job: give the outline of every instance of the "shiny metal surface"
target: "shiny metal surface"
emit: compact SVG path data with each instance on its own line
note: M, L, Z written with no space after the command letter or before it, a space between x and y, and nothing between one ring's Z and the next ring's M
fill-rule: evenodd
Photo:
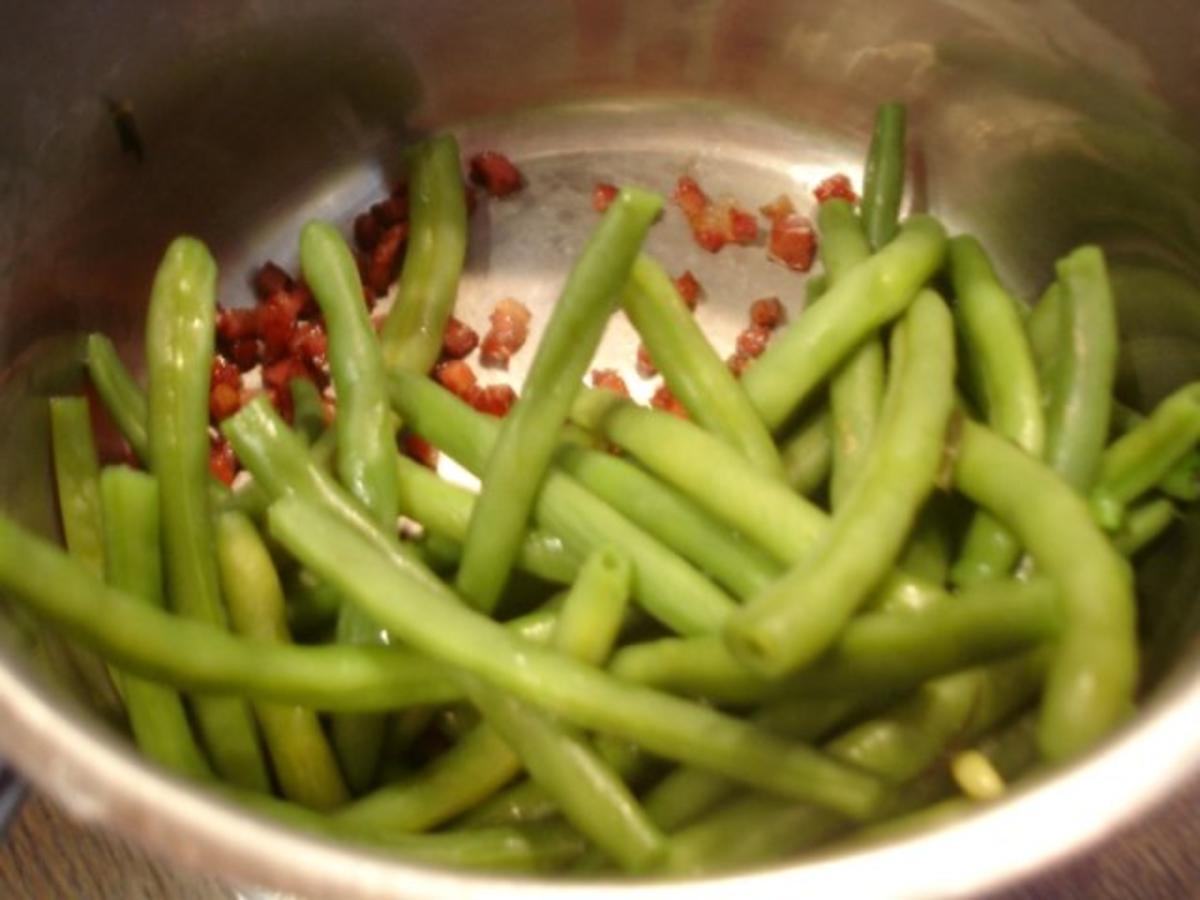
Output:
M495 300L510 293L543 310L592 216L586 199L593 179L629 177L662 189L687 168L713 189L757 205L785 188L799 198L825 172L856 165L876 101L898 96L910 102L914 131L912 202L984 237L1018 291L1035 298L1057 254L1081 240L1102 240L1112 259L1124 331L1121 389L1124 400L1147 403L1200 372L1200 87L1194 78L1200 7L1187 0L1158 0L1147 8L1109 0L915 0L882 4L857 0L605 0L342 4L219 0L97 5L67 0L9 10L0 42L0 270L0 507L49 532L53 527L41 398L78 378L78 332L103 327L136 359L149 276L166 240L183 229L207 239L222 265L222 300L248 302L250 265L269 257L291 261L298 222L315 213L343 218L388 180L405 140L431 128L454 127L467 148L497 147L512 153L530 177L530 193L490 205L473 221L472 258L460 308L476 325ZM754 890L765 895L959 897L1033 876L1138 815L1200 767L1200 661L1194 652L1200 621L1200 522L1189 521L1143 563L1147 703L1130 725L1099 752L985 813L938 832L856 854L818 858L739 877L686 884L621 884L623 895L717 897ZM108 824L182 864L312 896L492 898L561 894L564 886L426 869L289 833L148 770L67 680L49 677L55 656L17 616L0 621L0 750L81 816ZM731 341L750 299L776 292L797 309L803 282L761 262L761 249L703 256L669 215L653 238L674 268L693 267L710 294L699 315L720 341ZM617 324L605 353L627 368L631 335ZM614 885L573 886L577 894L610 895Z

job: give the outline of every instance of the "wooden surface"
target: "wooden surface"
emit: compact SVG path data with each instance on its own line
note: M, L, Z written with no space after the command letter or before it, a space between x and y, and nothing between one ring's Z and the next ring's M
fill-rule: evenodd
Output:
M0 899L5 900L258 900L283 900L273 892L234 892L214 879L179 871L152 859L114 836L73 823L45 798L33 797L27 803L0 850ZM1195 900L1200 897L1200 780L1154 816L1113 839L1086 858L1033 884L987 900Z

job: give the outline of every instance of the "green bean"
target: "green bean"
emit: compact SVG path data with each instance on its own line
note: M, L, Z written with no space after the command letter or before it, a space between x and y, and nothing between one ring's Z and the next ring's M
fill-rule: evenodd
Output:
M52 397L49 402L54 475L64 538L70 553L85 564L99 578L105 574L104 531L100 487L100 467L93 437L87 401L81 397Z
M900 207L903 199L906 164L906 107L901 103L894 102L880 105L877 109L872 137L864 170L863 196L861 201L863 222L872 247L878 249L887 244L896 235Z
M303 434L309 444L313 443L326 431L325 410L320 392L314 383L307 378L293 378L288 384L293 406L293 421L297 430Z
M292 640L286 624L283 592L270 554L253 524L239 513L226 513L217 518L216 545L219 568L234 631L259 640L287 644ZM284 797L311 809L328 810L344 804L350 797L316 713L301 706L257 703L255 710L279 786Z
M453 308L466 255L467 237L467 214L457 141L450 135L440 135L418 149L412 160L409 182L409 215L410 231L396 299L382 330L383 355L389 368L425 373L434 365L441 350L444 328Z
M1088 749L1124 719L1131 707L1137 672L1137 647L1131 570L1091 520L1086 504L1056 473L988 429L966 420L959 436L954 473L956 489L993 514L1014 533L1031 554L1037 565L1060 588L1067 626L1057 644L1046 687L1039 724L1038 743L1047 759L1060 760Z
M859 471L876 427L884 390L884 347L875 335L865 339L833 376L830 385L830 395L834 440L830 497L834 510L840 507ZM829 278L833 283L870 256L871 246L852 206L847 201L834 199L821 204L818 211L818 225L821 235L821 252Z
M599 547L612 545L628 556L634 569L633 596L648 613L681 634L713 633L736 607L732 600L692 567L565 474L552 470L547 474L533 512L538 525L559 536L571 552L582 556ZM429 379L403 373L391 373L390 389L393 405L413 429L470 470L479 475L497 438L495 421L477 412Z
M1164 497L1147 501L1129 510L1126 514L1120 527L1112 536L1112 541L1117 550L1127 557L1132 557L1145 547L1154 541L1173 524L1177 517L1175 505Z
M164 605L160 541L158 484L152 476L123 467L105 469L98 480L103 510L105 554L110 585L147 604L160 608ZM183 701L175 689L126 673L120 673L120 677L131 728L137 745L148 758L183 776L198 779L211 779L211 770L193 735Z
M784 468L784 481L795 491L803 496L812 496L829 478L832 465L833 451L832 426L828 412L822 409L805 420L781 446L781 456Z
M868 815L880 798L879 785L872 779L829 761L802 744L789 744L720 713L654 691L628 685L597 669L516 638L490 619L451 603L446 603L329 514L295 496L274 503L268 517L272 535L308 567L337 586L347 598L390 627L400 638L434 658L465 670L576 725L634 741L649 752L710 768L767 790L837 808L855 818ZM398 595L407 598L403 605L393 602Z
M477 806L460 821L463 825L471 828L510 825L543 821L558 816L559 810L553 799L535 781L524 780L499 793L484 803Z
M1200 448L1196 448L1184 455L1156 485L1159 490L1171 498L1183 502L1194 502L1200 499ZM1114 435L1121 436L1146 422L1146 416L1114 398L1112 422Z
M504 420L482 476L482 490L472 513L455 587L476 607L488 612L494 609L517 552L520 536L559 440L558 431L611 315L616 298L627 280L645 235L663 205L660 196L629 187L619 193L602 218L576 262L549 319L524 384L521 398Z
M696 422L734 447L755 467L775 476L782 473L782 464L773 440L731 372L715 351L678 293L671 279L659 263L643 254L634 264L629 283L621 294L622 307L639 333L668 386Z
M1091 494L1091 505L1093 513L1102 526L1111 530L1120 525L1126 507L1160 482L1180 460L1193 450L1200 439L1200 383L1193 383L1178 389L1160 403L1146 420L1117 440L1106 450L1101 458L1099 476Z
M561 652L596 666L603 666L614 646L625 615L632 576L629 560L618 551L607 548L592 553L585 562L576 581L563 602L554 637L554 644Z
M203 243L186 237L173 240L156 274L147 317L145 350L149 377L148 408L150 469L158 480L169 601L177 613L223 628L228 625L220 594L207 497L209 443L208 432L209 379L213 355L216 266ZM267 791L270 783L249 706L242 699L229 697L202 697L192 700L202 739L217 773L236 785Z
M105 587L85 566L6 517L0 516L0 584L37 613L88 644L126 671L196 693L242 695L266 701L297 704L323 710L370 711L460 700L462 689L449 681L445 668L414 654L395 648L320 646L300 647L240 638L217 626L168 614L118 589Z
M285 587L287 624L291 632L303 638L331 630L336 621L342 600L333 590L304 570L298 570L287 577Z
M772 430L777 430L864 338L902 313L928 279L941 267L945 249L945 232L941 225L929 216L919 215L911 217L902 227L898 236L887 246L837 280L818 303L777 334L763 355L743 373L742 385L764 421Z
M954 405L954 338L950 313L935 292L925 291L910 307L899 333L909 343L875 437L846 506L834 517L826 535L811 553L731 619L725 633L732 650L746 665L765 674L781 675L817 659L898 558L917 513L934 486L941 463L946 426Z
M1098 248L1085 245L1057 262L1057 271L1063 294L1058 348L1059 360L1057 370L1047 384L1046 439L1045 460L1057 472L1077 491L1089 492L1097 475L1108 433L1117 354L1116 315L1103 254Z
M780 573L780 566L756 546L717 522L685 495L625 460L600 451L564 445L559 451L556 460L558 467L616 510L695 566L705 571L739 597L746 598L772 582Z
M950 564L951 545L953 541L950 519L952 511L948 507L946 495L936 494L931 497L918 517L899 562L899 567L902 571L931 584L946 584Z
M823 272L809 276L805 283L805 308L812 306L828 291L829 285L828 273Z
M965 235L954 238L949 245L949 269L956 297L955 317L965 349L965 358L972 367L979 390L978 400L987 413L989 425L1032 455L1040 456L1044 448L1045 432L1037 370L1016 301L1003 289L982 246L975 238ZM965 584L1009 574L1022 551L1012 534L987 513L978 513L970 524L952 574L956 584Z
M461 543L465 537L475 497L471 492L438 477L436 473L398 453L397 457L401 511L431 531ZM532 528L526 534L520 547L517 559L518 566L524 570L554 583L571 583L579 571L580 561L555 535Z
M1043 578L1026 583L1007 581L980 584L919 612L865 612L851 621L827 654L810 667L782 679L765 679L742 666L717 636L683 639L670 638L626 646L614 656L610 669L617 676L655 688L697 696L724 703L741 704L783 697L866 697L911 689L929 678L1012 653L1057 636L1063 623L1054 585Z
M971 799L982 801L998 800L1007 791L1004 780L984 754L972 749L958 753L952 758L950 766L952 776L962 792Z
M1064 299L1062 286L1054 281L1045 291L1040 300L1025 320L1025 327L1043 395L1043 405L1048 404L1047 389L1057 376L1062 350L1069 348L1060 337L1063 325L1064 310Z
M146 398L122 362L111 340L102 334L92 332L87 339L86 364L89 377L108 412L138 458L146 461L149 456L149 438L147 430L148 413Z

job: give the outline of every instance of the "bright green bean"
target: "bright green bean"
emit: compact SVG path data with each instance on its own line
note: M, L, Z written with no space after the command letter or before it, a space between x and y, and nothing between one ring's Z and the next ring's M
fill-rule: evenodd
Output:
M837 280L821 300L776 335L763 355L744 372L741 383L764 421L773 431L779 428L864 338L902 313L928 279L940 268L945 250L945 231L937 221L923 214L911 217L890 244Z
M934 494L919 515L899 562L899 569L930 584L942 585L946 583L949 570L953 541L951 515L947 496L943 494Z
M1137 646L1131 570L1092 521L1085 502L1054 472L988 429L966 420L962 426L955 459L955 485L964 495L993 514L1015 533L1042 571L1059 587L1067 625L1057 644L1042 705L1038 738L1042 751L1050 760L1060 760L1088 749L1123 720L1131 709L1137 676Z
M1067 348L1060 336L1063 327L1064 301L1062 286L1056 282L1052 282L1024 322L1043 395L1043 406L1048 403L1048 387L1057 378L1062 350Z
M148 410L145 396L122 362L111 340L102 334L92 333L87 338L86 365L90 379L108 412L138 458L146 461L149 456L149 437L147 432Z
M520 537L558 442L558 426L563 422L613 310L618 294L625 284L645 236L663 204L660 196L630 187L617 194L576 261L550 317L523 386L521 398L505 418L481 478L482 489L472 514L455 585L471 604L487 612L494 609L517 553Z
M105 572L104 540L105 536L100 490L100 467L94 441L87 401L82 397L53 397L49 402L52 453L56 488L65 543L72 555L83 562L97 577L103 577Z
M632 573L628 559L618 551L607 548L592 553L585 562L576 581L562 603L553 643L561 652L596 666L603 666L614 646L626 612Z
M169 603L179 614L221 627L228 625L220 594L206 486L209 479L208 399L214 340L216 266L203 243L184 236L171 243L156 274L147 315L145 350L149 377L148 408L150 468L159 485ZM233 697L202 697L192 700L202 739L218 775L239 786L268 791L270 782L248 703Z
M105 554L110 585L147 604L160 608L164 605L162 564L160 544L158 485L152 476L124 467L107 468L101 475L99 485L103 510ZM211 770L193 735L182 698L175 689L126 673L121 673L120 678L132 733L141 751L150 759L179 774L196 779L211 779Z
M888 243L896 234L900 207L903 199L906 166L906 107L901 103L893 102L880 105L877 109L872 136L864 169L863 193L861 202L863 223L872 248L879 249Z
M269 514L271 532L292 554L408 642L439 660L461 668L576 725L635 741L649 752L710 768L764 789L838 809L855 818L870 815L881 795L875 780L831 762L802 744L787 744L744 723L698 705L624 683L603 672L517 638L484 616L448 602L416 581L335 518L294 496L274 503ZM403 605L393 602L398 595L407 598Z
M828 479L831 473L834 443L832 436L832 424L828 412L823 409L806 419L782 444L781 455L784 468L784 481L795 491L803 496L812 496Z
M296 427L305 437L309 444L313 443L326 431L325 409L320 392L313 381L306 378L292 378L288 384L293 406L293 421Z
M413 155L409 181L409 236L395 303L388 315L382 331L383 354L389 368L425 373L434 365L441 350L444 328L453 308L466 255L467 237L467 214L457 141L450 134L432 138Z
M216 527L216 547L219 567L231 621L236 632L258 640L287 644L292 641L287 627L283 591L268 550L253 523L239 513L225 513L218 517ZM330 746L315 713L301 706L256 703L255 710L280 789L284 797L311 809L330 810L342 805L350 798Z
M782 471L781 461L773 440L728 367L717 354L661 265L644 254L634 264L629 283L621 294L622 307L643 340L669 388L699 425L721 437L758 469L778 476Z
M1128 557L1132 557L1154 541L1174 523L1177 517L1177 513L1174 503L1164 498L1158 498L1143 503L1130 509L1126 514L1119 529L1112 536L1112 542L1119 552Z
M1196 448L1181 458L1158 483L1157 488L1169 497L1182 502L1194 502L1200 499L1200 448ZM1145 422L1146 416L1114 398L1112 416L1113 433L1119 436L1123 435Z

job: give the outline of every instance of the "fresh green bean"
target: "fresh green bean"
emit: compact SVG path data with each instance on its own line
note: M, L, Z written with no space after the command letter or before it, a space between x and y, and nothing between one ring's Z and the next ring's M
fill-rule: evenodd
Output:
M559 440L558 432L610 317L619 291L624 287L646 233L663 205L660 196L634 188L626 188L617 195L580 254L553 310L524 383L522 396L503 422L482 476L482 489L472 514L455 585L471 604L487 612L494 609L517 553L520 537Z
M822 300L777 334L763 355L744 372L741 383L763 420L773 430L777 430L864 338L902 313L930 277L940 268L945 250L945 231L937 221L925 215L911 216L892 242L836 281Z
M1119 526L1123 518L1125 507L1161 481L1181 459L1193 450L1200 439L1200 383L1193 383L1178 389L1160 403L1147 419L1113 443L1101 458L1099 476L1091 494L1091 509L1102 526L1111 530Z
M326 512L294 496L274 503L268 517L272 535L296 557L408 642L434 658L465 670L576 725L634 741L650 752L710 768L764 789L838 809L855 818L869 815L881 797L877 781L831 762L804 745L785 743L744 723L698 705L624 683L597 669L518 639L484 616L444 601ZM404 604L395 603L397 595L407 598Z
M884 348L878 337L869 335L838 370L830 382L830 401L834 438L830 500L835 511L840 507L860 470L874 432L882 403L885 375ZM835 199L822 203L818 211L818 225L822 238L820 251L829 277L833 283L870 256L871 248L858 217L849 202Z
M450 135L440 135L416 150L412 160L409 182L409 217L410 231L395 304L389 312L382 331L383 354L389 368L425 373L434 365L441 350L444 328L453 308L466 255L467 237L467 214L457 141Z
M945 584L949 571L953 539L950 519L952 511L949 507L947 495L934 494L919 515L899 562L899 569L930 584Z
M978 398L992 427L1034 456L1040 456L1044 448L1045 428L1037 370L1016 300L1003 289L981 244L973 237L962 235L949 241L949 267L956 298L955 318L978 388ZM954 583L963 584L1007 575L1020 557L1021 549L1012 534L987 513L978 513L970 524L953 571Z
M834 442L832 436L832 424L828 412L822 409L805 420L782 444L781 453L784 469L784 481L795 491L803 496L812 496L828 479L831 473Z
M1178 461L1156 486L1161 492L1174 499L1183 502L1194 502L1200 499L1200 448L1195 448ZM1145 423L1146 416L1114 398L1112 419L1113 433L1119 437Z
M240 513L225 513L218 517L216 527L216 546L219 568L234 631L258 640L288 644L292 640L287 628L283 591L270 555L255 526ZM330 810L344 804L350 797L316 713L301 706L256 703L255 710L279 786L284 797L311 809Z
M634 263L629 283L621 294L621 305L643 340L669 388L695 421L733 446L755 467L775 476L782 473L782 464L773 440L731 372L712 347L661 265L645 254Z
M1131 708L1137 673L1137 646L1131 569L1090 519L1086 503L1055 473L989 429L965 420L960 431L953 476L958 490L1002 521L1030 552L1037 566L1060 588L1067 626L1057 644L1043 701L1039 725L1039 745L1048 759L1060 760L1088 749L1123 720Z
M996 770L986 756L977 750L971 749L956 754L951 760L950 769L956 783L965 795L974 800L987 801L999 799L1006 791L1006 786L1003 778Z
M648 613L681 634L713 633L736 607L732 600L692 567L565 474L552 470L547 474L533 512L540 526L560 537L571 552L582 556L599 547L612 545L628 556L634 569L633 596ZM497 438L494 420L477 412L429 379L404 373L391 373L390 389L393 405L413 429L470 470L479 475Z
M625 615L632 576L629 560L618 551L607 548L592 553L585 562L575 583L565 598L559 615L553 643L561 652L596 666L603 666L614 646Z
M1000 581L978 585L921 611L867 612L852 620L827 654L810 667L782 679L765 679L742 666L717 636L683 639L670 638L626 646L615 655L609 670L619 677L656 688L702 697L721 703L742 704L783 697L867 697L910 689L932 677L1016 652L1057 636L1063 623L1054 584L1042 578L1028 582Z
M460 544L465 537L475 497L471 492L439 478L436 473L398 453L397 457L401 511L434 533L446 536ZM517 565L524 570L554 583L570 583L579 572L579 558L569 550L557 536L532 528L526 534L518 551Z
M1177 513L1174 503L1164 498L1158 498L1143 503L1130 509L1126 514L1120 527L1112 536L1112 541L1117 550L1127 557L1132 557L1155 540L1175 522Z
M902 103L892 102L878 107L864 171L863 193L861 202L863 222L872 247L878 249L887 244L896 235L900 207L903 199L906 165L906 108Z
M104 540L105 536L100 490L100 467L93 437L87 401L82 397L52 397L49 402L51 437L55 481L64 538L70 553L82 562L98 577L103 577L105 572Z
M1048 405L1047 389L1057 377L1061 351L1069 348L1060 337L1063 326L1064 302L1062 285L1053 281L1044 292L1040 300L1026 318L1025 325L1043 396L1043 406Z
M326 430L325 409L320 392L313 381L306 378L292 378L288 384L293 407L293 421L297 430L302 433L311 446Z
M152 476L122 466L105 469L99 478L99 487L103 510L105 554L109 584L156 608L164 607L162 562L160 544L158 484ZM126 673L121 673L120 677L132 732L141 751L150 759L179 774L196 779L211 779L211 770L193 735L182 698L175 689Z
M149 376L148 408L150 469L158 480L169 601L177 613L223 628L228 625L220 594L207 495L209 443L208 432L209 383L214 340L216 266L203 243L184 236L171 243L155 277L147 316L145 352ZM271 784L248 703L234 697L202 697L192 700L202 739L217 773L236 785L266 791Z
M1108 433L1117 355L1116 317L1113 297L1102 252L1094 246L1084 246L1058 261L1057 272L1063 296L1056 371L1047 385L1046 440L1045 459L1075 490L1088 493L1097 475Z
M558 816L559 810L553 799L536 782L526 779L497 794L487 801L477 806L460 821L463 825L470 828L502 826L543 821Z
M86 363L89 377L108 412L138 458L146 461L149 457L149 438L147 430L148 410L145 396L122 362L111 340L102 334L92 333L87 337Z
M828 273L821 272L808 277L805 283L805 308L812 306L828 291L829 285Z
M932 490L941 464L946 426L954 406L954 343L952 319L940 297L927 290L911 305L897 334L909 343L886 404L883 417L846 505L835 515L827 532L811 553L731 619L725 633L732 650L749 668L776 677L812 662L836 639L839 632L898 558L917 513Z

